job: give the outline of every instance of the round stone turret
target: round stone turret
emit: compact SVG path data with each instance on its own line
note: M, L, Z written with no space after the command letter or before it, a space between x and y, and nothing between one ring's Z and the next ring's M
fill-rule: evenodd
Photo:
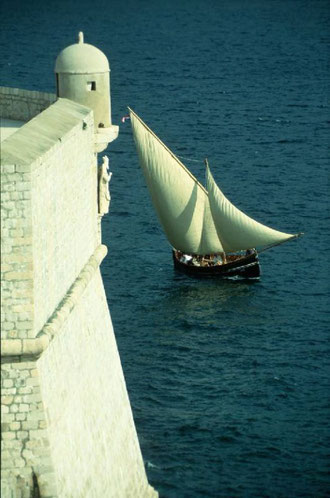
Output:
M78 36L78 43L71 45L63 50L57 57L55 68L57 89L57 96L69 99L91 108L94 112L94 116L95 132L111 127L110 79L109 75L110 71L109 63L107 57L97 48L84 42L83 32L80 32Z

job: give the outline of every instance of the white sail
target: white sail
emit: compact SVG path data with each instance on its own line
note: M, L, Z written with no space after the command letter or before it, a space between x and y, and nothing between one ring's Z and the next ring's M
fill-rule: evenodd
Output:
M277 231L258 222L246 215L232 204L225 196L216 184L207 164L206 171L206 181L211 211L218 235L220 239L225 252L232 252L257 247L262 247L279 244L297 236Z
M208 254L223 251L212 217L209 205L207 193L204 188L179 160L160 140L131 109L129 109L133 133L141 165L155 210L166 235L171 245L175 248L189 254Z

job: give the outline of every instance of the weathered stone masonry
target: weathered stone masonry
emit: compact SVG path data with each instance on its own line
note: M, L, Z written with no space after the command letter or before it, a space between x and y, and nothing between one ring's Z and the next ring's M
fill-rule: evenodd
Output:
M98 229L97 194L97 166L95 150L93 112L88 108L68 100L33 92L1 89L0 94L5 104L1 109L1 116L28 122L1 144L2 233L2 314L2 458L1 491L4 498L30 498L33 489L43 497L84 498L88 497L145 498L158 495L148 484L134 424L99 267L107 252L106 247L101 244ZM23 105L23 98L31 103Z
M19 120L27 122L34 117L47 108L56 101L56 96L53 94L43 92L26 90L14 88L4 87L0 86L1 106L0 108L1 112L0 116L4 118L6 117L13 120Z
M41 496L57 496L56 487L50 453L46 422L40 389L39 373L34 360L17 362L17 358L7 357L8 363L2 363L2 388L1 405L2 447L1 492L4 497L22 497L30 498L33 487L33 470L36 473Z

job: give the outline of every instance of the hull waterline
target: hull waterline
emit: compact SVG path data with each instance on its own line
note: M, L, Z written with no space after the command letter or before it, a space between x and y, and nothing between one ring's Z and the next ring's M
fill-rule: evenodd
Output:
M231 278L252 279L259 279L261 274L258 256L256 252L252 254L240 257L234 260L221 265L205 266L198 266L180 261L177 257L175 252L173 249L172 253L175 269L181 272L188 274L192 276L201 277Z

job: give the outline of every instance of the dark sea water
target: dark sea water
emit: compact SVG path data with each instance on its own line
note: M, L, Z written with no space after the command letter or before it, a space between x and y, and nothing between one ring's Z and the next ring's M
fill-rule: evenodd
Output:
M103 220L103 239L110 253L101 267L148 477L162 498L239 497L330 497L329 462L329 191L329 74L330 2L319 0L217 0L33 1L1 0L1 83L8 86L54 92L54 62L59 51L76 40L78 30L84 30L86 43L94 44L107 54L111 66L112 110L113 124L120 124L120 135L107 151L113 173L111 214ZM195 161L183 161L202 182L204 177L203 158L208 157L215 179L234 204L254 218L284 232L305 232L304 237L260 255L263 274L259 283L197 280L174 273L169 246L158 225L139 166L129 123L119 122L130 105L176 154Z

